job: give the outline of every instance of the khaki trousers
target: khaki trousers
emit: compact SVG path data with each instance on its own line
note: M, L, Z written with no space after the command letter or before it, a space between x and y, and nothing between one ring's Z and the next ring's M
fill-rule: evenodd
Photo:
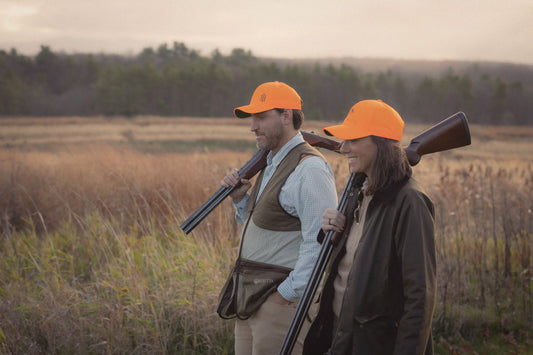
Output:
M292 303L287 305L283 305L267 300L258 310L256 313L246 320L241 320L237 319L235 325L235 355L278 355L296 310L297 303ZM307 318L302 327L302 329L294 346L292 354L302 354L303 342L311 324Z

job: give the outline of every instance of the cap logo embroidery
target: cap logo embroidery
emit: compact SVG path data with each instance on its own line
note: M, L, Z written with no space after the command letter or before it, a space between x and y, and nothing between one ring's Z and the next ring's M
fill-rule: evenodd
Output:
M266 94L262 94L260 98L260 100L261 102L265 102L266 100Z

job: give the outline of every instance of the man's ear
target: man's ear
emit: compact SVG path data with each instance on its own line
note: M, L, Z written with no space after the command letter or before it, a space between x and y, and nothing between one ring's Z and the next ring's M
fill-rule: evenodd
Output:
M292 125L293 112L292 109L284 109L284 110L281 114L282 122L287 125L290 124Z

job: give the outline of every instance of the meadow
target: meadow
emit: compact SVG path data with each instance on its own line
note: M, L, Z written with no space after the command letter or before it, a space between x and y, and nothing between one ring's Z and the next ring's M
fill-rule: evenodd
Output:
M237 253L239 230L230 201L225 201L187 236L178 226L220 187L220 180L231 167L240 167L257 151L246 120L227 119L140 117L131 118L77 117L23 118L0 118L0 354L232 354L233 322L220 320L215 312L218 293ZM421 182L435 203L438 253L438 301L433 323L436 354L517 354L533 352L532 248L533 244L533 127L495 127L471 125L472 146L424 156L414 170L414 177ZM335 172L338 193L344 188L348 174L343 156L322 150ZM431 125L406 125L404 143ZM305 121L303 130L318 132L327 122Z

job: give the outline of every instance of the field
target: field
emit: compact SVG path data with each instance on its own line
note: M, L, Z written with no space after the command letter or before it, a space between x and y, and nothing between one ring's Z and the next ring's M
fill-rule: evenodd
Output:
M50 118L0 118L0 354L84 353L151 354L232 354L232 322L219 319L215 312L218 293L237 253L239 226L234 222L232 204L226 200L188 236L178 226L220 187L220 178L232 167L240 167L257 151L246 120L227 119L142 117L130 118ZM533 242L533 127L493 127L471 126L472 146L424 156L413 172L435 202L437 215L438 275L438 303L434 320L434 338L437 354L515 354L533 352L532 248ZM334 152L322 151L334 168L339 194L346 183L347 168L343 158ZM429 126L407 124L404 144ZM303 130L319 132L326 122L305 122Z

